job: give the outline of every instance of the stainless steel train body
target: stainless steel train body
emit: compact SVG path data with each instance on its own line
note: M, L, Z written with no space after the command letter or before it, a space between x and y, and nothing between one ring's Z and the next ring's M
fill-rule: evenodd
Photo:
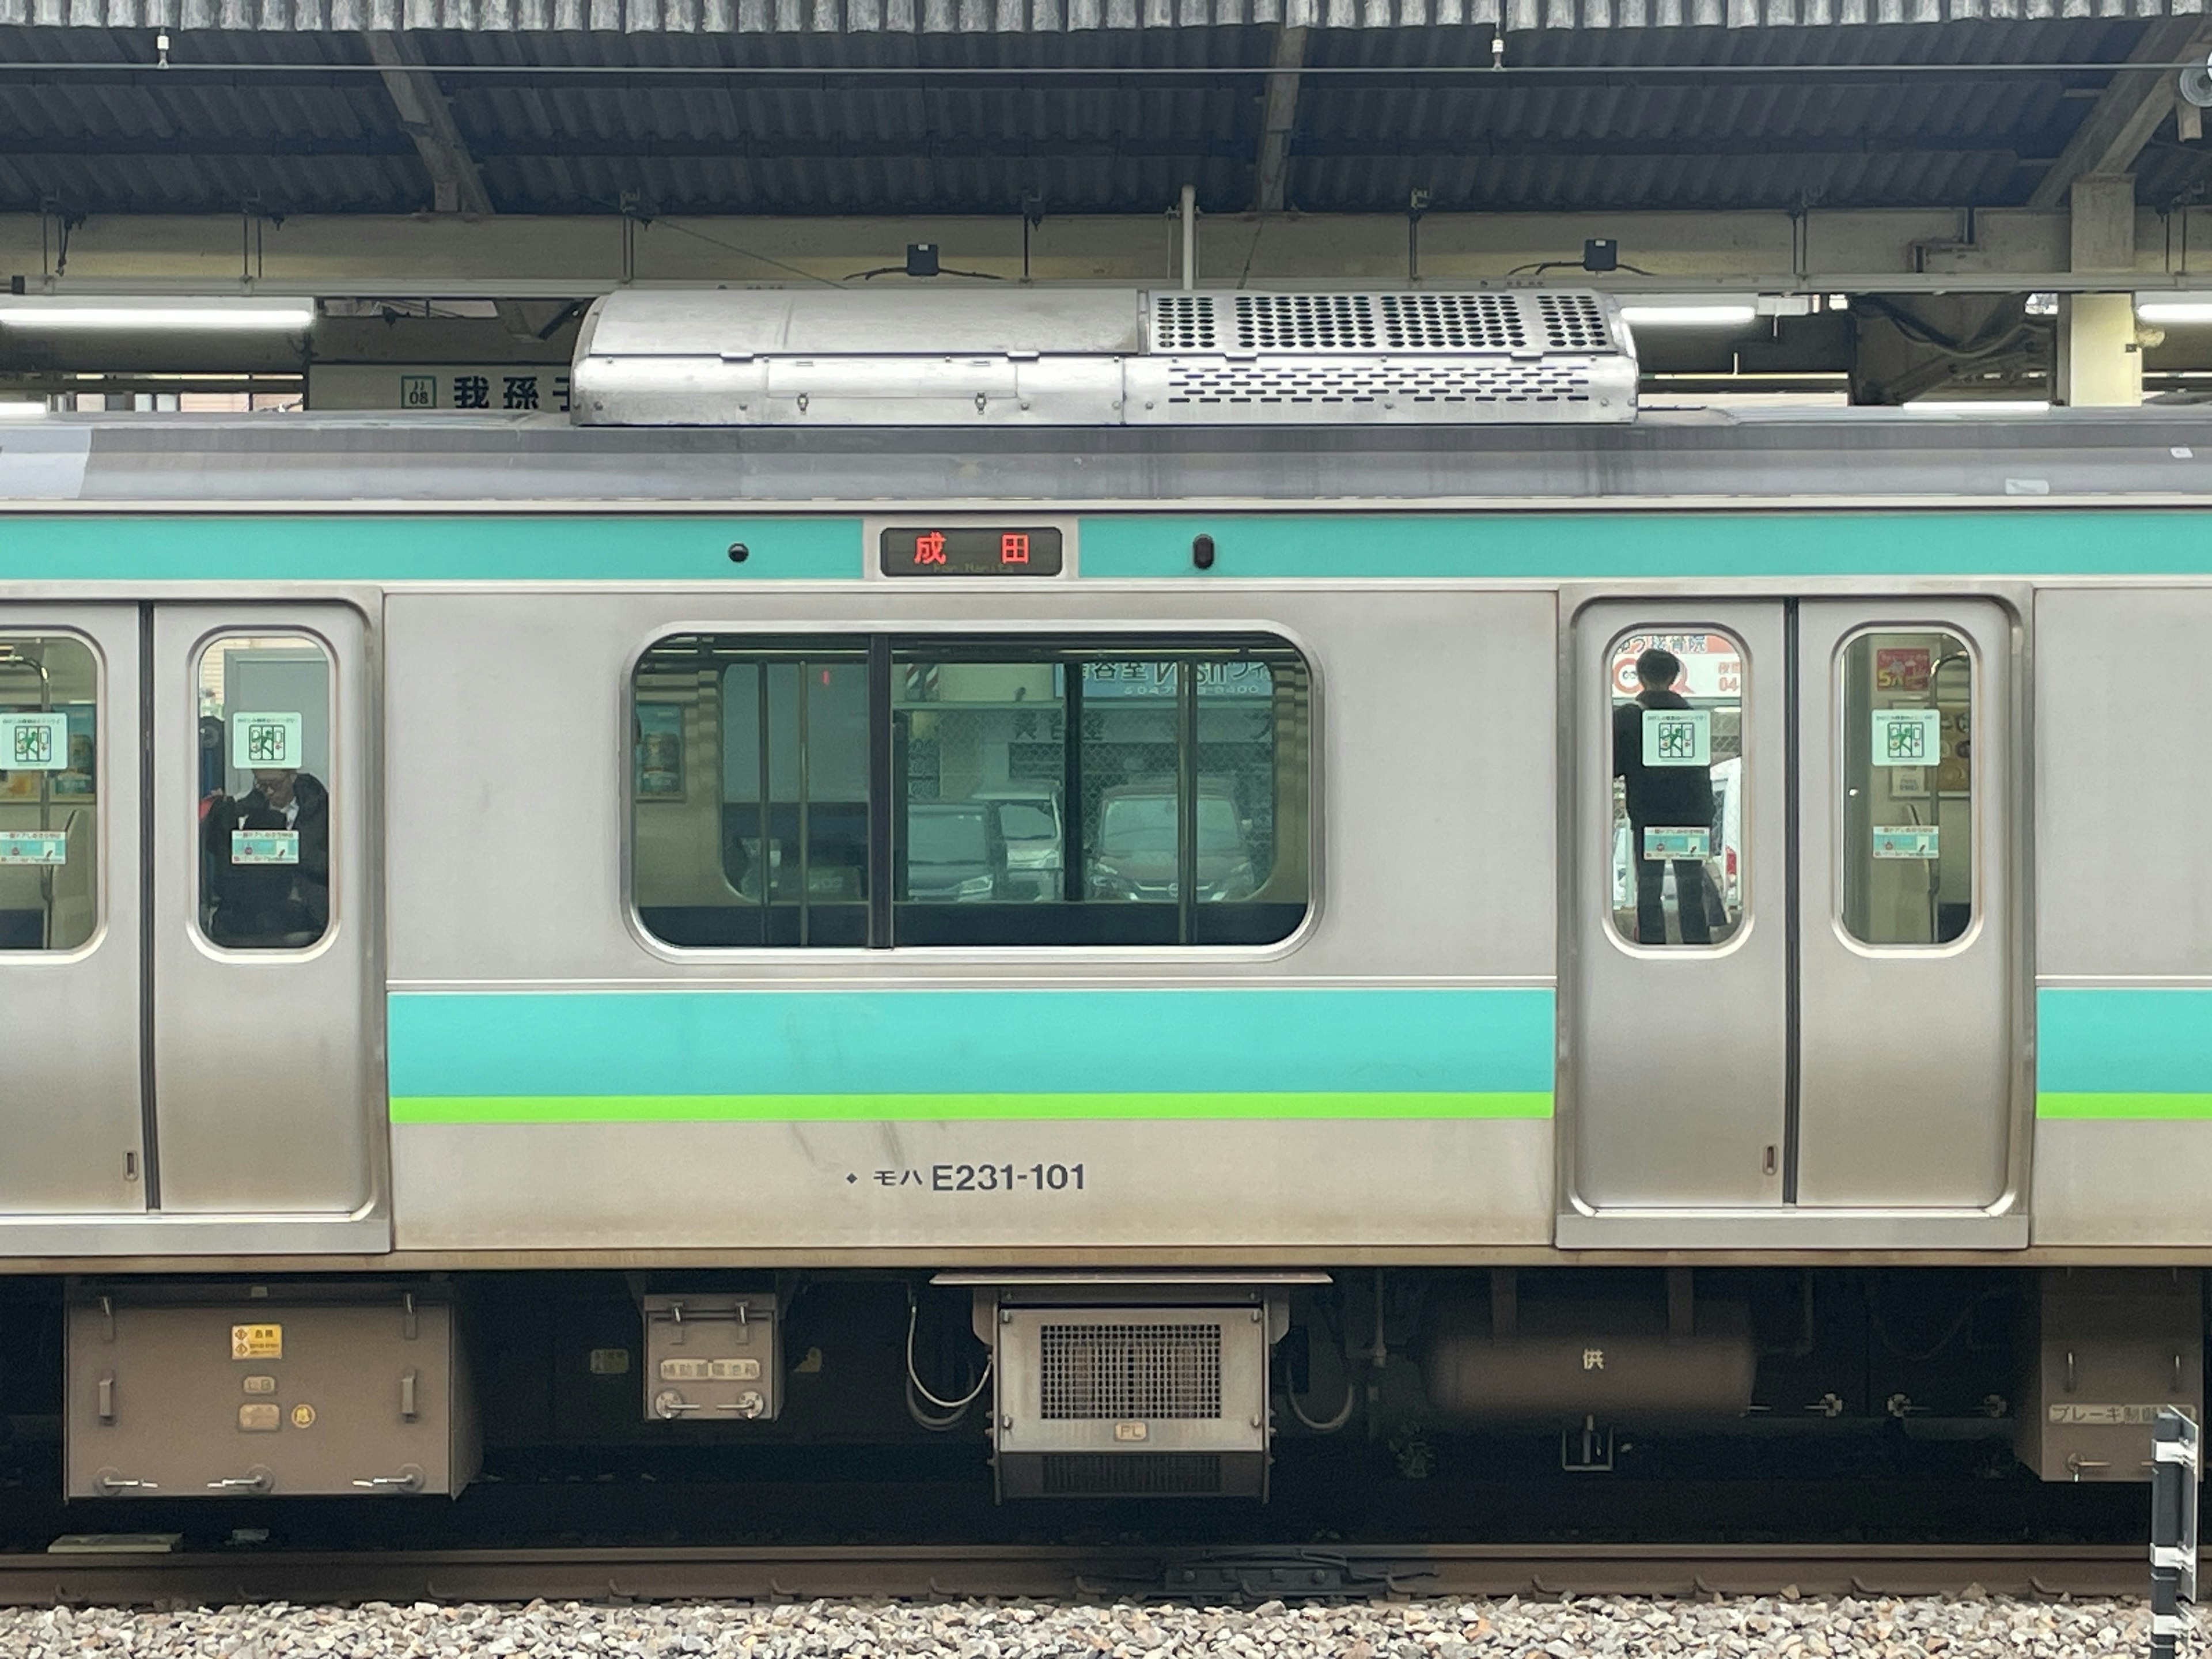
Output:
M2190 1268L2212 1257L2212 868L2201 665L2212 629L2212 418L2179 410L1981 421L1647 415L1633 426L1477 431L591 431L547 419L48 421L0 441L0 669L70 641L82 672L0 688L30 742L90 737L60 765L0 779L0 910L15 930L0 959L0 1263L17 1275L420 1274L490 1268L950 1270L981 1284L1099 1273L1196 1274L1251 1294L1332 1268L1764 1263ZM769 667L904 720L970 665L1022 665L1032 702L1199 725L1220 660L1268 662L1267 781L1224 817L1267 824L1269 870L1236 877L1275 921L1209 935L1202 903L1135 943L954 938L907 892L837 896L800 854L796 891L836 939L721 933L785 887L768 772ZM1664 641L1732 659L1729 799L1712 944L1637 940L1622 889L1613 752L1628 647ZM328 787L328 914L313 936L236 949L209 932L207 801L247 787L240 702L253 650L311 715L307 768ZM884 561L932 531L1060 536L1058 574L900 576ZM1918 777L1869 770L1868 672L1930 711ZM893 775L877 724L817 713L865 794ZM1168 746L1152 763L1200 843L1207 767ZM684 702L653 675L668 651L702 651ZM1097 663L1182 663L1133 690ZM981 702L1030 720L1006 678ZM1911 927L1869 935L1867 902Z
M97 665L95 774L43 808L97 859L8 870L12 911L82 867L81 943L0 955L12 1067L0 1228L11 1261L382 1255L443 1263L658 1256L753 1261L1483 1262L1595 1249L2033 1252L2033 1261L2184 1260L2212 1243L2199 1151L2212 965L2194 666L2212 604L2192 488L2212 449L2193 416L1980 423L1682 421L1547 440L952 443L942 436L848 434L768 447L696 435L645 445L544 425L54 425L9 441L19 469L78 458L73 500L20 491L9 521L5 635L81 640ZM641 922L633 833L636 669L658 641L708 634L754 641L1264 640L1303 664L1311 707L1298 729L1304 914L1267 944L684 947ZM203 664L210 641L307 640L327 663L333 883L329 933L304 950L225 951L194 920ZM1842 650L1867 629L1937 630L1971 655L1972 789L1971 925L1947 945L1865 945L1841 922ZM1613 927L1609 675L1622 640L1710 635L1741 645L1741 927L1709 951L1640 947ZM884 525L1048 521L1066 531L1059 577L894 581L877 561ZM1082 1166L1082 1190L942 1190L943 1167ZM690 788L724 793L714 745L693 732ZM9 827L42 810L19 770Z

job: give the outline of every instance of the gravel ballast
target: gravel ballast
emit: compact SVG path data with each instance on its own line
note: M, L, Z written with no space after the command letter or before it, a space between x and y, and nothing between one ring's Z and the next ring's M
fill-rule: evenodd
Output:
M1258 1659L1583 1659L1584 1656L1679 1656L1687 1659L2114 1659L2148 1651L2148 1612L2141 1602L2020 1601L1971 1595L1957 1599L1504 1600L1265 1605L1249 1609L1174 1606L817 1601L779 1605L532 1603L527 1606L374 1604L339 1608L276 1605L155 1612L97 1608L0 1611L0 1655L9 1658L277 1659L285 1655L352 1659L597 1656L659 1659L700 1654L746 1659L815 1659L815 1656L944 1656L945 1659L1175 1659L1188 1654Z

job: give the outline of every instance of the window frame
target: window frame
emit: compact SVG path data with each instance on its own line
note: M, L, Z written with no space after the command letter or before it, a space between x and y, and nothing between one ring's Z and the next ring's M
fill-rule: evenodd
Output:
M623 924L641 949L668 963L786 966L836 961L1113 963L1272 961L1302 949L1320 923L1324 907L1323 675L1309 641L1295 629L1275 623L1229 622L1211 627L1179 629L1154 623L903 620L895 626L784 620L722 620L670 622L641 633L627 658L620 685L616 801ZM900 943L893 928L888 945L680 945L661 938L646 923L637 900L635 764L639 672L654 650L672 640L701 636L753 640L771 649L783 639L866 650L871 671L869 904L890 911L896 905L889 850L896 804L873 787L893 767L891 721L876 721L875 679L881 677L885 707L891 705L893 660L900 652L939 645L1047 653L1058 649L1196 653L1212 645L1288 653L1305 674L1306 894L1302 916L1283 938L1263 944Z
M1969 915L1966 927L1955 937L1945 940L1881 942L1863 939L1854 932L1847 914L1847 860L1854 856L1844 815L1850 788L1850 763L1854 726L1848 678L1850 653L1861 642L1885 634L1946 637L1960 645L1972 676L1967 702L1969 740L1984 727L1985 666L1983 652L1971 629L1948 619L1893 623L1865 622L1850 627L1835 644L1828 676L1835 716L1832 733L1836 811L1826 832L1832 837L1830 921L1838 939L1852 952L1873 957L1899 954L1918 957L1959 954L1973 945L1984 928L1987 899L1984 880L1985 810L1983 767L1971 747L1968 753ZM1936 696L1940 665L1953 658L1931 659L1930 708L1941 708ZM1868 737L1867 722L1875 709L1870 695L1856 723L1860 737ZM1931 779L1929 797L1933 815L1940 818L1941 796Z
M79 628L67 625L44 626L28 623L0 629L0 644L13 641L66 641L84 647L91 659L94 715L93 835L94 859L92 926L84 940L64 949L41 948L0 951L0 963L12 968L35 963L70 964L84 959L102 945L110 926L111 884L110 804L117 775L111 766L109 726L112 709L110 663L98 640Z
M1759 884L1754 880L1753 816L1749 808L1763 765L1753 763L1753 704L1763 669L1755 668L1752 645L1732 625L1691 623L1675 625L1641 623L1616 631L1606 644L1601 671L1607 676L1603 742L1607 748L1606 847L1607 905L1603 932L1613 946L1630 955L1664 960L1699 960L1729 955L1742 948L1755 927ZM1741 828L1739 888L1736 919L1727 937L1702 945L1681 943L1645 944L1622 930L1612 900L1613 838L1623 822L1614 817L1611 773L1613 726L1615 712L1634 699L1619 700L1609 678L1611 667L1626 641L1690 632L1695 629L1725 637L1736 647L1741 682L1738 691L1738 821ZM1631 841L1631 910L1634 909L1633 874L1640 851ZM1771 671L1778 675L1784 672L1778 664ZM1787 755L1780 758L1786 772Z
M325 927L314 941L300 946L241 947L226 945L210 935L204 924L204 874L199 865L203 826L196 821L192 831L196 878L189 908L191 939L196 946L226 962L296 963L332 950L344 924L341 907L340 860L347 854L341 831L341 734L344 717L337 647L319 630L297 623L280 622L275 626L225 622L194 640L187 656L194 774L197 769L199 678L208 653L226 640L296 641L313 645L321 654L325 673L329 777L319 777L330 801Z

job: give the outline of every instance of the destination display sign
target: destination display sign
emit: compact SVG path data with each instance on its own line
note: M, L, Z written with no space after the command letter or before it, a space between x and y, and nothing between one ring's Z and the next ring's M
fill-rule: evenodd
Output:
M936 527L921 526L885 527L880 533L880 564L884 575L904 577L988 576L1057 576L1063 568L1062 533L1057 527L994 526Z

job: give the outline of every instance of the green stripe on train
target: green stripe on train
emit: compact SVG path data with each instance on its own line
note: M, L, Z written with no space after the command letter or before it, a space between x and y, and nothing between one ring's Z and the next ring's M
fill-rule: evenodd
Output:
M1745 511L1618 512L1571 501L1545 512L1162 513L1131 507L1079 520L1081 578L1219 582L1237 579L1535 580L1918 575L2212 573L2212 544L2199 509L2164 507L1765 508ZM0 545L0 580L50 582L276 581L678 581L719 586L791 579L860 583L869 559L858 515L667 512L488 513L141 514L121 509L100 513L9 513ZM1216 563L1200 573L1190 562L1191 538L1202 531L1217 543ZM738 541L751 549L746 562L732 564L726 550Z
M988 1093L805 1095L520 1096L393 1097L389 1113L394 1124L441 1124L679 1121L685 1122L886 1121L1000 1120L1406 1119L1548 1119L1553 1113L1553 1095L1543 1091L1255 1092L997 1094Z
M2212 1092L2043 1092L2037 1097L2037 1116L2051 1120L2212 1120Z

